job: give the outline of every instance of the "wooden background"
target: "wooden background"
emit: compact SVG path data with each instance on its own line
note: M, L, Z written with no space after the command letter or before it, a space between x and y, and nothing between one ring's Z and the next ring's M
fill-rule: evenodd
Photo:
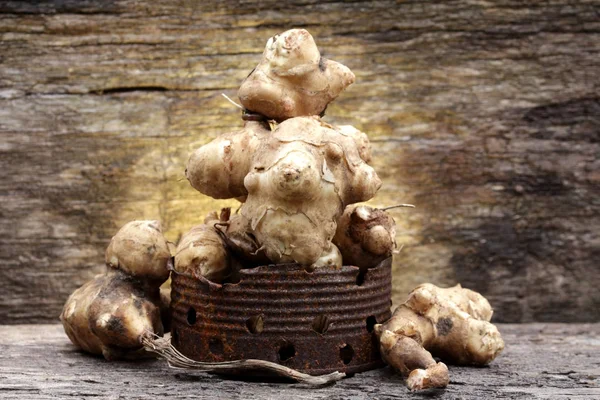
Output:
M374 166L385 182L373 204L415 203L416 210L397 209L398 242L405 246L394 262L394 299L397 305L411 288L424 281L447 285L459 282L484 293L496 309L496 321L600 321L600 1L377 1L355 2L303 0L250 2L240 1L147 1L0 1L0 259L0 323L55 322L67 295L102 269L104 248L121 224L133 219L160 218L169 238L174 241L210 210L236 202L215 202L194 191L183 178L184 165L191 151L219 134L240 127L239 112L221 97L222 92L234 98L240 82L257 63L267 38L291 27L306 27L314 36L324 55L350 66L358 80L328 109L327 122L354 125L369 134L374 148Z

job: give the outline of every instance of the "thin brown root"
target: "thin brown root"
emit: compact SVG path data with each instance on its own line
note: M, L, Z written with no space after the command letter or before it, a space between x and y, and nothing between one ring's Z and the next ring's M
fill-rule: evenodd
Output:
M382 208L379 210L385 211L396 208L400 208L404 207L411 208L415 208L415 206L411 204L397 204L399 205L395 205Z
M252 359L231 361L227 362L200 362L189 359L172 346L169 340L160 337L151 333L149 333L141 339L145 350L156 354L167 361L171 368L180 369L190 369L216 373L226 373L242 375L248 371L268 372L278 376L288 378L294 381L315 386L324 386L335 382L345 377L345 373L337 372L320 376L312 376L275 363L261 360Z

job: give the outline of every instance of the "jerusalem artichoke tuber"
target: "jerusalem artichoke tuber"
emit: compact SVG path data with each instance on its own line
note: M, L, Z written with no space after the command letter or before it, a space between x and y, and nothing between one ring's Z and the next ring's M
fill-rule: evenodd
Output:
M165 268L171 257L168 241L162 235L160 223L156 221L131 221L122 227L111 240L105 254L106 263L110 267L119 269L132 276L139 276L145 279L154 279L162 283L169 277L169 271Z
M61 314L61 318L65 331L72 342L85 351L95 354L101 354L108 360L145 355L142 350L142 338L148 334L162 335L164 330L161 320L161 298L159 287L168 277L171 258L167 242L160 231L160 224L156 221L134 221L127 224L112 238L106 253L107 271L88 282L74 292L67 301Z
M243 106L247 109L278 121L298 116L320 115L331 101L337 97L341 91L354 82L354 74L344 65L321 57L313 38L308 31L301 29L292 29L270 38L267 43L260 63L243 82L238 92L238 96Z
M396 309L391 319L384 324L375 326L375 331L380 338L381 350L387 362L405 376L409 376L407 383L412 390L432 387L443 380L443 368L432 364L429 352L447 362L463 365L485 365L492 361L504 348L504 343L496 327L488 321L492 315L492 310L486 299L478 293L457 286L452 288L442 289L430 284L423 284L412 291L407 301Z
M323 122L317 117L299 117L286 120L277 126L274 131L264 134L264 128L254 125L225 137L233 150L225 152L229 158L217 158L217 162L210 156L219 153L214 149L222 148L223 138L219 138L200 149L190 159L187 171L188 178L194 187L203 193L217 197L247 196L240 210L245 226L244 234L248 235L272 262L296 262L309 266L316 262L323 252L328 249L336 229L336 221L347 204L368 200L375 195L381 183L375 172L364 160L368 155L368 140L359 131L342 133L337 129ZM250 140L251 149L247 151L237 151L237 143ZM224 164L237 166L234 170ZM244 191L240 190L242 176ZM227 176L217 179L225 171Z
M339 218L336 233L332 241L340 248L345 265L355 265L362 269L373 268L382 261L391 256L396 245L395 238L395 223L392 217L383 210L363 205L349 205L344 211L343 215Z
M213 282L220 283L231 273L231 260L225 243L221 235L214 226L201 224L194 227L188 232L182 236L177 248L174 260L174 269L179 273L190 275L198 278L201 276Z
M264 249L268 258L275 262L296 262L306 265L312 265L329 246L336 229L336 222L346 204L370 199L380 187L381 183L374 170L363 161L352 138L345 136L313 117L300 117L287 120L278 125L276 130L266 137L257 151L252 168L244 180L248 193L248 198L241 208L241 214L249 220L254 236Z
M220 137L195 151L188 161L186 176L192 186L200 192L215 198L239 198L243 203L239 211L244 220L231 221L225 233L225 241L244 259L264 256L273 263L297 262L309 267L332 248L331 241L336 231L337 220L347 205L368 200L373 197L382 184L376 173L367 163L371 159L370 146L367 135L352 126L334 126L324 123L318 116L341 91L354 81L354 76L348 68L338 63L322 58L311 35L305 29L292 29L269 39L260 63L242 83L238 95L246 110L280 122L276 124L247 118L243 129ZM366 241L364 245L374 247L382 244L381 232L374 228L371 242Z

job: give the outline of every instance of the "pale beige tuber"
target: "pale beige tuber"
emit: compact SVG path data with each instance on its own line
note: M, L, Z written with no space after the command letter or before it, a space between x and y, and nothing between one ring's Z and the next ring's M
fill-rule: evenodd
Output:
M448 383L448 372L444 363L435 363L432 354L446 362L462 365L484 365L489 363L504 349L504 343L497 328L489 322L493 311L487 300L476 292L463 288L459 285L451 288L443 289L430 284L423 284L412 291L407 301L396 309L391 319L384 324L375 326L375 330L380 339L381 350L384 360L407 377L407 385L412 391L432 387L445 387Z
M119 269L132 276L138 276L147 279L151 279L163 282L168 278L170 272L164 268L171 257L168 243L162 234L159 221L132 221L123 226L111 240L105 254L106 264L110 267Z
M282 121L291 117L318 115L322 114L329 103L337 97L341 91L354 82L355 76L346 66L322 57L312 36L305 29L292 29L270 38L267 43L260 63L243 82L238 93L239 100L246 109L278 121Z
M270 261L276 263L295 262L309 266L314 264L323 253L331 249L331 242L336 230L336 223L346 205L367 200L373 197L382 184L376 173L365 161L369 156L368 140L362 132L346 128L340 130L323 122L317 117L298 117L286 120L270 132L265 132L265 126L257 123L246 125L245 129L219 138L196 151L188 163L187 176L192 186L203 193L215 197L233 197L246 196L245 202L241 205L240 213L243 218L234 224L240 229L230 229L230 233L249 238L255 243L254 253L263 252ZM249 147L243 151L237 143L247 143Z
M345 264L357 266L363 270L374 267L387 258L391 257L396 244L395 240L396 232L394 219L383 210L363 205L349 205L345 210L338 222L337 229L333 241L341 251Z
M252 265L257 262L286 263L295 262L310 268L342 265L344 249L332 242L338 221L347 205L372 199L382 183L368 163L371 158L370 144L366 134L349 125L335 127L324 122L318 117L340 92L354 81L354 76L348 68L336 62L322 58L312 36L305 29L291 29L268 40L261 62L242 83L238 95L246 112L244 129L223 135L193 152L187 164L186 177L195 189L214 198L236 198L242 202L238 216L233 216L230 221L220 221L219 229L226 245L237 258ZM386 246L377 227L363 243L379 260L389 252L375 247ZM371 259L362 264L374 265Z
M185 172L186 176L192 187L201 192L216 199L222 199L243 197L247 195L247 191L244 185L244 179L250 169L254 155L263 138L270 134L268 124L254 121L247 121L241 130L221 135L216 139L196 150L189 158Z
M148 334L163 335L164 329L161 319L161 309L166 310L161 300L160 285L168 278L171 259L168 243L162 234L160 224L156 221L134 221L125 225L112 239L106 252L107 271L88 282L74 292L67 301L60 317L66 333L72 342L84 351L104 356L107 360L133 357L144 355L142 348L142 338Z
M231 272L231 260L224 241L221 235L214 226L202 224L194 227L188 232L183 235L177 247L174 262L174 269L179 273L192 276L198 278L202 276L209 280L217 283L221 283L228 277Z

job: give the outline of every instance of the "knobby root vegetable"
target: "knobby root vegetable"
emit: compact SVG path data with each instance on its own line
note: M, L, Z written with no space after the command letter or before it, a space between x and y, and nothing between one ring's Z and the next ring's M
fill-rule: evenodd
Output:
M332 126L321 121L319 117L329 103L346 87L354 81L354 76L348 68L338 63L322 58L312 37L305 29L292 29L270 39L263 54L263 60L244 81L239 90L239 97L246 110L270 118L268 122L247 120L242 130L223 135L195 151L188 160L186 176L192 186L202 193L217 199L234 198L241 200L240 218L230 222L226 229L219 227L227 243L241 260L265 259L274 263L296 262L310 268L325 254L330 251L338 220L347 205L372 199L382 183L368 163L372 157L367 135L352 126ZM374 235L375 242L366 245L376 246L379 239Z
M340 250L345 264L357 266L362 270L375 267L381 262L391 256L396 245L395 238L395 223L392 217L383 210L363 205L350 205L345 209L343 214L338 221L337 229L333 241Z
M348 86L354 82L355 76L346 66L322 57L312 36L305 29L292 29L270 38L267 43L260 63L243 82L238 92L239 100L246 109L263 115L271 119L279 121L298 116L321 115L329 104Z
M216 199L239 198L246 196L248 192L244 186L244 179L251 167L253 157L263 138L271 133L266 123L251 121L247 121L241 130L221 135L214 140L196 150L189 159L185 172L186 176L192 187L201 192Z
M164 332L161 320L160 299L157 289L151 293L141 288L137 280L119 270L109 270L106 274L98 276L78 289L69 297L61 315L65 331L72 342L83 350L93 354L103 355L107 360L111 360L142 356L142 338L149 332L162 336Z
M307 269L308 271L312 271L318 268L325 268L323 267L340 269L342 267L343 261L341 253L337 246L330 242L330 247L327 249L325 249L317 261L309 267Z
M268 258L274 262L295 262L305 265L312 265L329 246L336 229L336 222L346 204L370 199L382 185L374 170L362 160L353 138L341 134L330 126L321 122L318 117L299 117L286 120L264 139L258 149L250 171L244 181L249 196L239 211L249 220L253 235L264 250Z
M148 280L153 279L162 283L168 278L169 272L165 267L171 258L168 241L162 235L160 223L156 221L131 221L123 226L111 240L105 254L106 263L110 267L119 269L130 275Z
M298 117L285 120L269 133L263 125L246 125L245 129L219 138L196 151L188 163L187 176L192 186L203 193L217 198L246 196L245 202L241 205L240 214L245 219L230 223L230 237L234 238L233 232L242 232L241 236L250 237L250 249L254 254L260 249L271 262L296 262L308 266L313 265L329 247L336 230L336 223L346 205L367 200L373 197L382 184L376 173L365 161L369 156L368 138L361 131L348 128L340 129L323 122L317 117ZM245 147L237 144L244 141L249 144L247 150L241 151Z
M200 224L194 227L188 232L182 236L177 248L174 260L174 268L176 272L186 275L190 275L196 278L203 277L216 283L222 283L231 273L231 260L225 242L215 226L211 225Z
M396 309L391 319L384 324L375 326L375 331L380 338L381 351L384 358L391 366L399 370L404 376L408 376L407 384L411 390L445 386L445 367L434 363L431 354L447 362L462 365L484 365L489 363L504 349L504 343L496 327L490 321L493 311L487 300L476 292L463 288L459 285L451 288L443 289L431 284L423 284L412 291L407 301Z
M161 319L161 303L160 285L167 279L171 262L168 244L161 232L158 221L134 221L125 225L112 239L106 253L107 269L105 273L97 276L75 291L66 302L60 317L67 335L74 344L83 350L95 354L102 355L108 360L139 357L149 355L143 351L142 340L145 335L150 334L163 335L164 329Z

